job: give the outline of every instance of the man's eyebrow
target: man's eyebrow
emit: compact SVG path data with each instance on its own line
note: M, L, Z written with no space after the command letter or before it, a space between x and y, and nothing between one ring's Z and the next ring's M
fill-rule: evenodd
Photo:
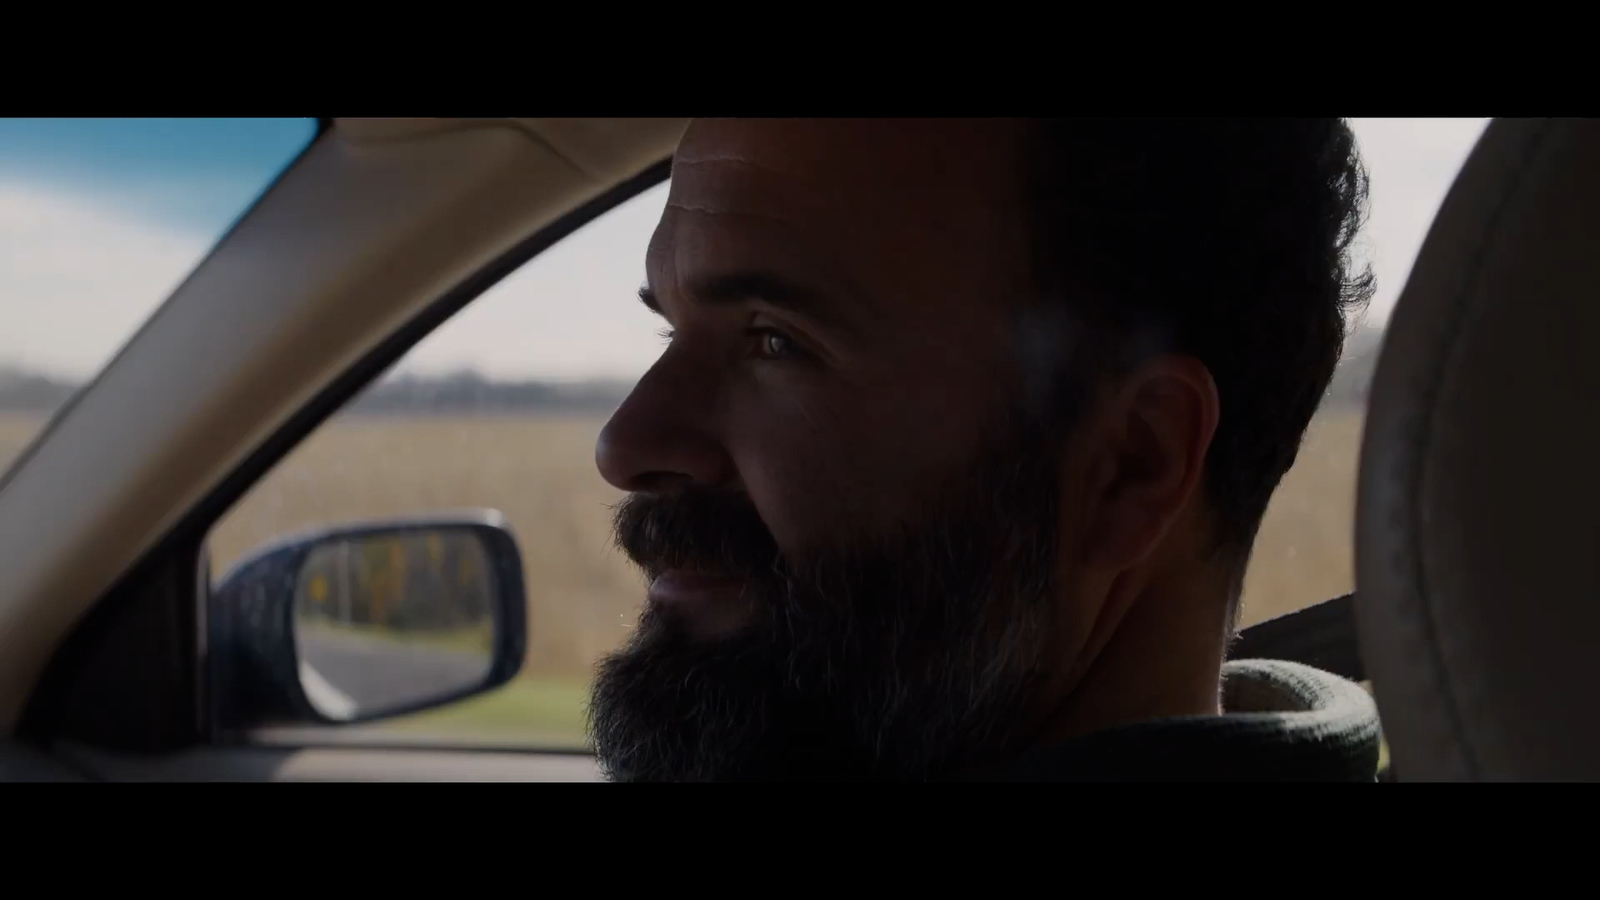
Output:
M774 307L820 319L827 317L821 303L822 291L771 272L751 270L718 274L695 280L686 285L686 295L695 302L711 305L728 305L752 301L764 302ZM658 314L662 313L658 298L648 283L639 289L639 298L646 307Z

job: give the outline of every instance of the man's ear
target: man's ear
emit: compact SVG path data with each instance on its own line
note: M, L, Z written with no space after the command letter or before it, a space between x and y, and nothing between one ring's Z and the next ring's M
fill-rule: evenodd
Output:
M1206 367L1192 356L1166 355L1149 360L1119 382L1109 398L1095 450L1095 498L1090 535L1095 557L1118 569L1141 563L1155 551L1171 528L1199 494L1206 455L1219 419L1220 403L1214 381Z

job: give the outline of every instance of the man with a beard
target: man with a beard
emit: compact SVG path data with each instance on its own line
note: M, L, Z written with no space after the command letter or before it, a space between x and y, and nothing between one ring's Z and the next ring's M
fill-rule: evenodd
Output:
M1342 350L1346 315L1370 296L1371 276L1351 271L1348 251L1364 206L1366 178L1349 129L1342 121L706 120L692 124L676 152L669 201L646 255L648 285L640 297L671 326L669 346L604 430L596 453L603 476L630 495L617 512L617 543L650 577L646 608L630 643L602 664L590 709L600 762L615 780L736 780L802 778L1374 778L1377 723L1351 683L1286 663L1223 666L1248 551L1272 491L1290 464Z

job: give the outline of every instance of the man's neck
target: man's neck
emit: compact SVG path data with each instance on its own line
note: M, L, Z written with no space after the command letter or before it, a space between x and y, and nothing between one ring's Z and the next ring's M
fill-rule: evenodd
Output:
M1105 605L1106 614L1084 642L1076 671L1069 673L1060 686L1060 698L1045 716L1026 750L1050 746L1096 731L1140 721L1177 716L1221 714L1221 670L1226 650L1226 606L1210 595L1216 588L1191 581L1174 584L1152 583L1137 589L1126 588Z

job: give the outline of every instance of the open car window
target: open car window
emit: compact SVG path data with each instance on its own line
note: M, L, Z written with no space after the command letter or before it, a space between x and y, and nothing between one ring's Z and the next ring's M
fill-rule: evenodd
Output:
M104 366L254 201L316 136L316 119L11 119L0 119L0 323L0 472L4 471L82 385Z
M254 550L288 532L472 508L498 509L519 539L527 591L527 650L522 672L512 683L489 694L411 716L341 729L341 736L362 731L398 741L419 740L571 750L585 747L583 704L594 663L620 641L635 618L645 584L622 555L610 549L611 507L622 498L595 470L594 447L600 427L664 347L659 320L638 302L645 246L666 201L664 183L622 203L522 266L413 348L373 385L312 434L236 504L212 530L208 543L216 580ZM390 612L359 601L352 607L331 590L324 598L329 613L371 636L396 624ZM330 680L359 650L326 642L321 652ZM380 567L356 571L355 578L383 577Z
M1354 590L1353 538L1357 466L1368 389L1388 318L1432 220L1488 119L1351 119L1371 180L1369 218L1357 248L1372 264L1378 287L1366 316L1354 323L1331 387L1306 434L1295 463L1272 498L1254 545L1244 582L1240 625L1245 627Z

